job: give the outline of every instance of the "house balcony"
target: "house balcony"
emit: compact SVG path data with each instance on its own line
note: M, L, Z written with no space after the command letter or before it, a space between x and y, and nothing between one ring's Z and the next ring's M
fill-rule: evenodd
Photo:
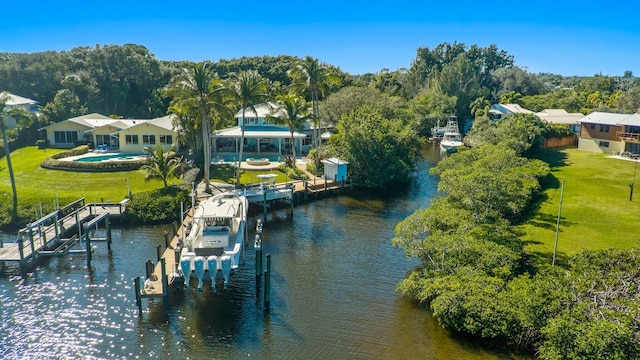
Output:
M616 132L617 139L621 141L630 142L640 143L640 133L623 132L617 131L619 132Z

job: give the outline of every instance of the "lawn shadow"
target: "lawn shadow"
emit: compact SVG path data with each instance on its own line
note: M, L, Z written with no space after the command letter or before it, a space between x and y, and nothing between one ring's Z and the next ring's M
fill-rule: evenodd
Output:
M222 182L231 183L235 183L236 175L236 168L228 164L223 164L219 165L212 165L211 170L210 179L217 179Z
M523 262L525 270L532 275L534 275L539 271L545 268L552 266L553 260L553 251L536 251L534 252L525 252L523 256ZM570 256L564 252L556 251L555 265L566 268L568 265ZM525 241L525 244L531 244L540 243L539 241Z
M566 161L568 157L566 152L561 151L566 148L546 148L542 149L536 154L535 158L543 161L549 164L550 168L553 170L556 168L565 166L567 165Z

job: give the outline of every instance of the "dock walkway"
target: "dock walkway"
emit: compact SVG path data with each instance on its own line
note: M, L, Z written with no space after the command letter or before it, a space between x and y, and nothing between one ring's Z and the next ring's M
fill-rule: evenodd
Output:
M95 203L85 204L84 199L80 199L29 224L18 232L15 242L4 242L0 248L0 262L23 262L49 249L54 243L61 244L77 241L83 235L82 228L83 224L92 219L108 214L108 216L122 216L126 206L126 200L119 203ZM77 227L77 231L74 237L67 239L63 238L67 230Z

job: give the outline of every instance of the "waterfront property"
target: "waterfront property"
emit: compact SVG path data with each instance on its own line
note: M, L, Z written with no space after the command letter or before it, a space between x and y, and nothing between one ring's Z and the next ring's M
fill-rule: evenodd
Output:
M245 153L252 153L261 154L268 153L281 155L290 153L292 146L296 148L296 153L300 154L309 150L312 144L312 133L315 127L308 121L301 132L295 131L293 135L293 145L291 141L291 133L288 127L275 124L271 117L284 111L279 105L272 103L264 103L254 106L255 110L248 108L239 110L235 116L237 126L214 131L212 135L212 150L214 154L219 155L226 153L238 153L241 145ZM244 143L240 145L243 123L245 128ZM325 140L330 135L326 134Z
M623 114L599 112L594 112L578 120L581 126L578 147L579 150L613 154L617 154L625 152L640 153L640 114Z
M178 130L173 125L172 116L166 116L153 119L113 119L97 113L93 113L68 119L61 122L49 125L38 130L45 133L46 138L53 147L72 148L79 144L92 143L96 147L104 147L111 151L117 151L127 153L142 153L145 147L152 147L160 143L165 151L172 147L178 150Z

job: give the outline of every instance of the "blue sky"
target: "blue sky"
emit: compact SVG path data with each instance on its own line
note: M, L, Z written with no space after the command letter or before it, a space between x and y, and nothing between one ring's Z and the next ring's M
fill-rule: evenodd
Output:
M633 1L627 4L581 1L545 0L530 2L466 1L412 1L400 0L384 2L375 0L363 2L326 0L322 1L236 1L214 0L197 2L156 0L67 1L42 0L25 4L15 1L0 5L0 52L33 52L49 50L69 50L73 47L133 43L144 45L160 60L190 60L194 61L227 59L249 56L277 55L312 56L352 74L375 73L384 68L392 70L410 67L419 47L433 48L444 42L458 42L485 47L494 44L515 57L516 65L535 73L546 72L564 75L622 75L625 70L632 70L635 76L640 76L640 2Z

